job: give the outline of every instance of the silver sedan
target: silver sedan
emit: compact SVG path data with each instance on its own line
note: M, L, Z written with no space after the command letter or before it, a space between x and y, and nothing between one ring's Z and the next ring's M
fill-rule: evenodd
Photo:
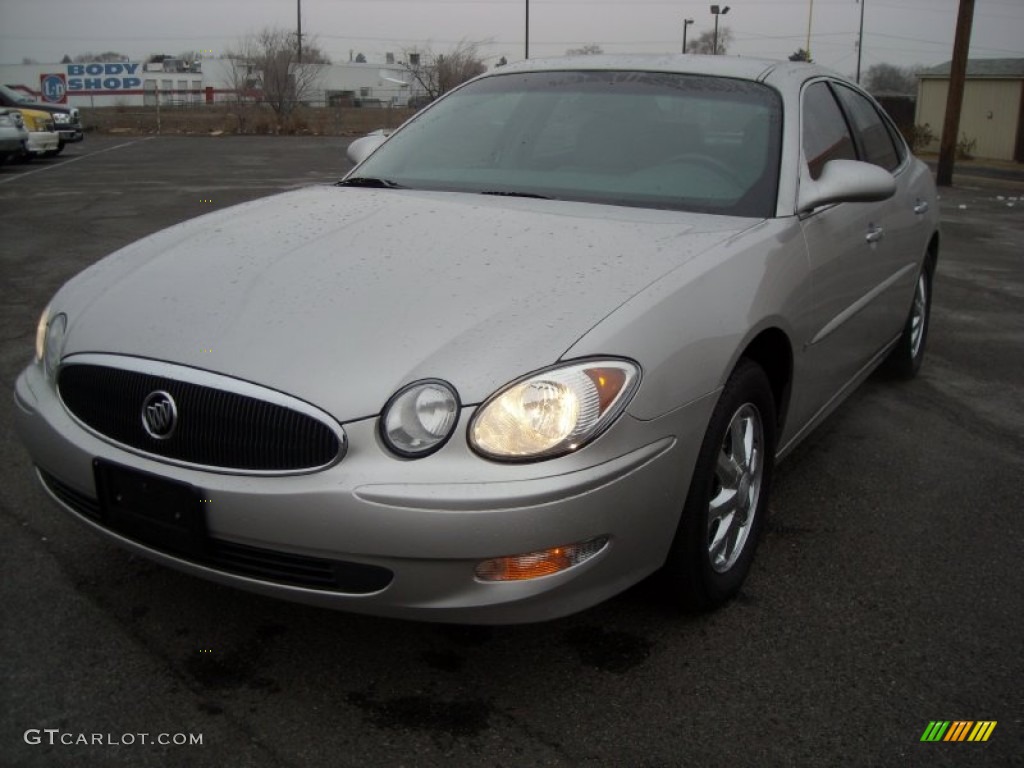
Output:
M736 593L748 572L765 519L774 466L883 361L902 378L916 374L924 353L939 238L934 183L883 111L857 86L813 65L714 56L561 58L502 67L450 92L390 136L367 137L349 147L357 168L335 186L304 188L195 219L139 241L92 266L61 288L39 320L35 358L16 382L17 428L48 494L83 524L127 548L187 573L267 595L359 612L438 621L505 623L536 621L580 611L657 572L668 599L689 610L717 607Z

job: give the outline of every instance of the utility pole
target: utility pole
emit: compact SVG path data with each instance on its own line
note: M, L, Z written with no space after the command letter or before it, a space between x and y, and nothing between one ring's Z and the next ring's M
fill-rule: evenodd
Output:
M857 49L857 57L856 80L857 84L860 84L863 40L864 12L865 4L866 0L858 0L860 4L860 19L858 40Z
M525 0L525 59L529 60L529 34L530 28L529 13L530 7L529 0Z
M955 156L955 151L964 90L975 0L960 0L950 73L950 77L945 116L940 146L940 152L937 171L937 185L942 186L951 186Z
M297 61L300 65L302 62L302 41L301 18L301 0L297 0Z
M809 9L806 45L805 49L807 53L807 61L812 61L811 50L811 34L812 28L813 6L814 0L810 0Z
M682 44L682 53L685 54L687 45L687 30L688 26L694 23L694 19L689 18L684 20Z

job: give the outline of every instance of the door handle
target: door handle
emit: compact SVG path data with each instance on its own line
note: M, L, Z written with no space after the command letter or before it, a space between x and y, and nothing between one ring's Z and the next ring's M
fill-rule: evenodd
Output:
M865 236L865 240L869 243L878 243L884 236L884 229L879 226L871 226Z
M929 205L927 201L919 200L913 207L914 213L918 215L922 215L929 210Z

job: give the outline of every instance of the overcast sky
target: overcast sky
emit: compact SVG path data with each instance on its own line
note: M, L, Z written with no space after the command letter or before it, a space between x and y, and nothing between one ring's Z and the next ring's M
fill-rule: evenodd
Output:
M42 62L58 62L63 55L114 50L139 60L151 53L206 49L217 56L241 36L265 26L295 27L297 0L0 0L0 64L18 64L26 56ZM481 49L489 64L504 54L511 61L524 57L524 0L301 0L304 33L309 33L335 61L347 61L351 52L363 52L370 61L383 60L385 52L429 44L437 52L461 40L490 41ZM680 50L683 18L695 19L687 34L692 37L714 27L708 3L673 0L530 0L530 56L561 55L569 48L595 43L608 52L663 52ZM865 0L863 68L879 62L933 65L950 59L958 0ZM729 54L781 58L806 45L810 0L738 0L720 22L734 34ZM856 44L860 7L856 0L813 0L811 50L814 60L845 73L856 67ZM977 0L970 53L973 58L1024 57L1024 0Z

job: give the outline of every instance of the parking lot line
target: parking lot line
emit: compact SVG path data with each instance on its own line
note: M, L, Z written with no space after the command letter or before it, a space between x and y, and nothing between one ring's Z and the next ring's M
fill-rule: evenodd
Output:
M0 184L23 178L27 176L50 170L61 168L71 163L86 159L90 157L133 145L138 143L156 138L155 135L143 138L95 151L88 154L75 157L56 164L21 173L0 179Z

